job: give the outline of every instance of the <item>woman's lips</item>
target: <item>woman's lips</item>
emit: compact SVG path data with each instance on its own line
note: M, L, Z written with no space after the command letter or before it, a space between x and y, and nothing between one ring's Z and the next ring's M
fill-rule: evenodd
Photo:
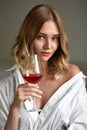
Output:
M44 56L49 56L50 54L50 52L42 52L40 53Z

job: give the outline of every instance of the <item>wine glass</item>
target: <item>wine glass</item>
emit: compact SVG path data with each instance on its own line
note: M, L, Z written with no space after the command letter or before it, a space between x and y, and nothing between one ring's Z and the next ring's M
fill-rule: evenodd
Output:
M39 56L38 58L37 54L35 54L32 59L32 63L30 63L30 65L28 69L22 71L22 75L25 80L26 81L30 83L38 83L42 77L41 68L41 66L39 60ZM26 107L27 110L30 111L36 111L37 109L35 103L35 98L33 98L30 96L29 95L29 100L26 100L24 103Z

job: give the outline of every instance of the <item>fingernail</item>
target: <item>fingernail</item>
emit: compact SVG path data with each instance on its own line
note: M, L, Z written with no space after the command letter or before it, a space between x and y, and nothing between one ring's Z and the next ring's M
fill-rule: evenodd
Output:
M36 87L39 88L38 84Z
M28 86L30 86L30 83L28 83Z
M40 91L41 94L44 94L42 93L44 92Z
M39 98L42 98L42 96L39 96Z

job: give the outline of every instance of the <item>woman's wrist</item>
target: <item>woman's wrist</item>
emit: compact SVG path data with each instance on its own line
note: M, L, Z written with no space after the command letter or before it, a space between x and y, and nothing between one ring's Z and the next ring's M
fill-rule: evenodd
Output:
M5 130L18 130L18 124L19 120L20 110L18 108L11 105L8 117L6 125Z

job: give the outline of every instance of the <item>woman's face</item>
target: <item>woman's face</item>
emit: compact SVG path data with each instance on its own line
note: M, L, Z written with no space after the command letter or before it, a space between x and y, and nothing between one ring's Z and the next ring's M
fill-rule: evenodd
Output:
M40 60L44 61L48 61L52 56L56 50L57 50L58 46L59 32L57 27L55 23L56 22L54 22L50 20L50 21L45 22L42 27L39 33L33 43L34 45L35 53L37 53L39 55L40 59Z

